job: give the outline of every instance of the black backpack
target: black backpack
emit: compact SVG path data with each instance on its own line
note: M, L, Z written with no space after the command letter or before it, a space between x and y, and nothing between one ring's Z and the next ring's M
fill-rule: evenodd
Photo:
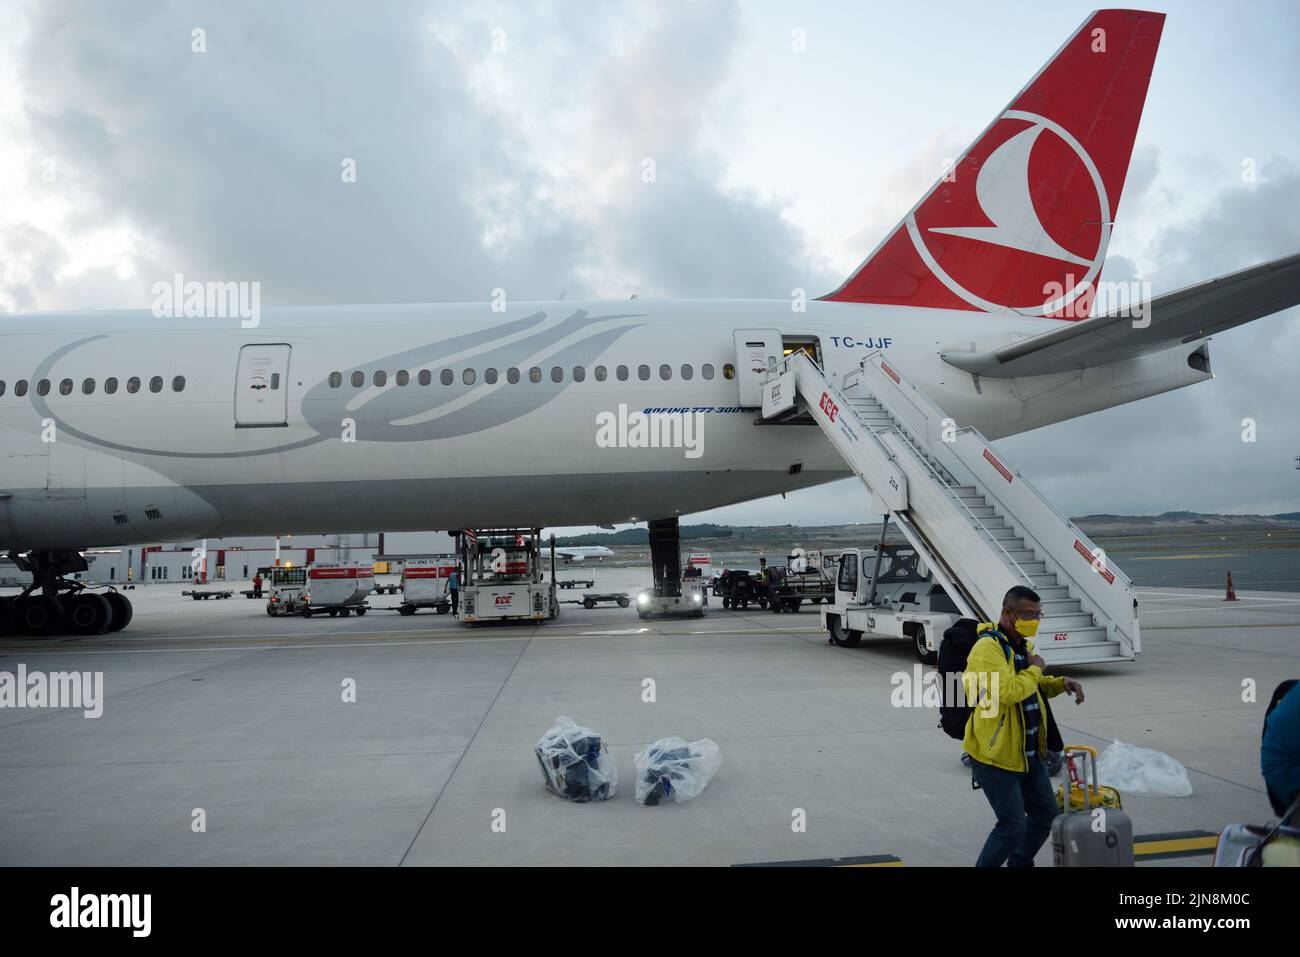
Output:
M957 701L959 684L970 652L979 639L976 620L963 618L959 620L944 632L938 656L937 666L942 698L939 726L951 737L960 740L964 739L966 725L973 708L958 705Z

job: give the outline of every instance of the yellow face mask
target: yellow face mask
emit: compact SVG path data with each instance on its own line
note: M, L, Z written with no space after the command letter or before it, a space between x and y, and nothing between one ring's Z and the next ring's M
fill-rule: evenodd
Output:
M1035 637L1039 628L1040 620L1038 619L1027 620L1023 619L1017 619L1014 623L1015 631L1023 637L1028 638Z

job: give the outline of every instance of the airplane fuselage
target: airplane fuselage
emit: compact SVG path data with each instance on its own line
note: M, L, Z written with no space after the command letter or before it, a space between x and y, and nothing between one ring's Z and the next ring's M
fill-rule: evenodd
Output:
M1203 341L1108 366L1028 379L980 380L943 362L941 349L989 347L1056 327L1059 321L958 311L812 301L796 312L788 301L645 302L634 300L574 303L461 304L267 308L252 329L235 319L159 318L147 311L19 316L0 321L0 548L77 548L235 535L614 523L680 515L827 482L849 473L816 426L759 425L754 405L740 395L745 361L737 331L775 329L794 339L816 339L826 371L841 376L871 351L881 350L961 426L972 425L994 439L1206 379L1185 360ZM680 419L652 448L636 432L638 416ZM846 502L846 515L862 516L866 503Z

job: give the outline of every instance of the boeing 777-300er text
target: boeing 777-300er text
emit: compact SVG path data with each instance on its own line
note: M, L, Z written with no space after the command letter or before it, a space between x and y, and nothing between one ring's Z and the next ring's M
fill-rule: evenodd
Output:
M11 316L0 319L0 546L34 577L23 596L2 599L0 625L31 633L116 630L131 614L125 597L91 598L69 579L87 548L254 534L577 525L659 520L824 483L851 474L844 457L815 424L766 425L758 414L769 373L780 357L805 352L836 383L877 352L957 423L996 439L1210 379L1209 336L1300 302L1300 257L1292 256L1151 299L1126 312L1093 307L1163 26L1164 14L1105 9L1090 16L839 288L800 307L790 300L511 302L500 312L489 303L265 308L256 328L233 318L165 317L166 309Z

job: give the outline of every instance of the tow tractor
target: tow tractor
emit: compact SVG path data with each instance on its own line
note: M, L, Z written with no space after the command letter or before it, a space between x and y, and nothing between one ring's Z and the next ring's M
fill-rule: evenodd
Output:
M642 592L637 597L638 616L643 619L653 614L673 616L704 617L707 592L706 580L697 568L695 574L684 576L681 567L680 539L678 518L669 519L652 520L648 523L653 579L653 588Z
M844 647L856 647L865 634L910 640L919 659L926 664L934 664L944 631L962 617L958 607L934 578L922 558L912 546L904 544L884 544L884 527L877 548L843 550L839 558L834 597L820 609L822 624L834 644Z
M463 622L478 623L489 621L520 620L544 621L558 618L560 609L555 589L555 562L554 535L549 542L550 577L546 577L542 570L542 548L539 529L500 529L461 534L459 551L464 569L460 617Z
M302 606L302 597L306 584L306 567L283 566L269 568L270 592L267 600L266 611L269 616L300 614Z

